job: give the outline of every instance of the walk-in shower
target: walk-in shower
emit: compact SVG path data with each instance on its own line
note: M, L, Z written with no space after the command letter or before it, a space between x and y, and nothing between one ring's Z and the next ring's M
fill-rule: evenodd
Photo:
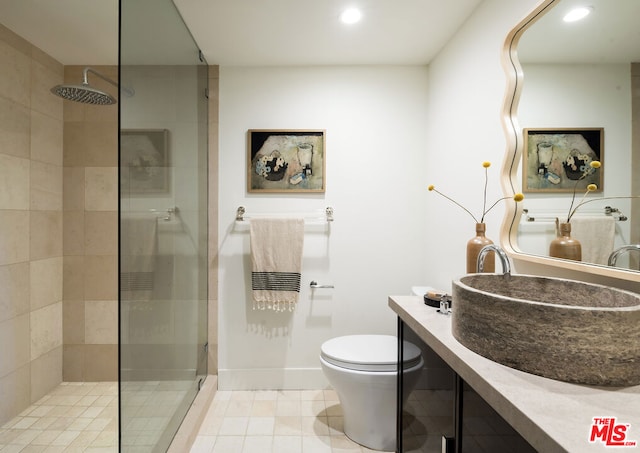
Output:
M92 449L118 453L118 293L117 282L118 244L117 180L118 160L118 106L104 106L64 101L49 91L52 86L80 81L84 66L63 65L30 42L0 24L0 48L17 58L0 68L0 116L5 127L0 129L0 165L3 181L12 197L0 197L0 342L3 346L0 356L0 451L83 451ZM119 68L112 64L94 68L117 80Z
M0 22L0 86L0 156L0 345L0 451L51 451L164 452L168 448L200 388L207 370L207 98L208 67L171 0L120 0L104 18L116 30L120 20L119 54L116 39L104 38L106 50L94 48L88 40L80 43L92 53L87 58L73 54L78 42L51 48L45 41L29 42L29 29L11 30L0 17ZM95 19L71 10L68 24ZM10 0L1 10L16 9L21 0Z

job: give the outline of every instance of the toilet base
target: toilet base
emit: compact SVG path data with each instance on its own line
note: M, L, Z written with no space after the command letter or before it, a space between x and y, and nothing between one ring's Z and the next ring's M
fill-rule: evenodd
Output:
M361 418L354 416L344 416L344 432L347 437L358 444L373 450L389 452L394 452L396 444L396 432L395 425L396 421L394 404L392 414L387 407L375 412L375 423L368 417ZM390 430L388 427L394 427Z
M366 372L342 368L327 362L321 358L321 365L326 376L338 395L341 404L344 417L344 434L355 442L373 450L394 452L396 445L396 392L397 372ZM405 371L405 398L416 383L424 362L420 360L419 364Z

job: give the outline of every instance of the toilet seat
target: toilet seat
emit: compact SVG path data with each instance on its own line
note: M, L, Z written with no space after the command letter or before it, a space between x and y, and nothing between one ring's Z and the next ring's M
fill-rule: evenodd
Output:
M397 372L397 338L390 335L350 335L330 339L321 345L321 358L333 365L351 370L375 372ZM403 359L403 369L412 368L421 362L421 352L418 347L404 340Z

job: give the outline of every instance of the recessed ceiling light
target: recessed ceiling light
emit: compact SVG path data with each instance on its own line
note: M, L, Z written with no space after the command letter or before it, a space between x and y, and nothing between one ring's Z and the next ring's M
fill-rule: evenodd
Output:
M348 24L355 24L361 20L362 14L360 10L356 8L349 8L342 12L340 19L343 23Z
M592 11L594 7L580 7L573 9L568 13L564 16L563 21L568 22L574 22L582 19L589 15Z

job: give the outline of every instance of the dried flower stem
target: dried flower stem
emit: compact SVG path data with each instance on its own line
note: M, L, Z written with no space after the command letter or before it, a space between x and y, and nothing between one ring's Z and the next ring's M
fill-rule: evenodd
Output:
M461 208L466 212L473 218L476 223L484 223L484 219L486 214L490 211L501 201L505 200L509 198L513 198L516 203L522 201L525 197L520 193L514 194L514 197L504 197L499 199L486 210L487 200L488 172L488 169L492 163L486 161L482 164L485 169L485 181L483 195L483 208L482 215L480 221L466 208L462 205L448 196L435 189L436 188L432 185L427 186L429 191L434 191L450 201Z
M577 186L580 180L582 180L584 176L583 174L583 177L577 180L574 186L572 198L571 203L569 208L569 212L567 220L568 224L572 216L573 215L572 210L574 203L576 195L576 192ZM583 198L583 200L585 195L589 192L585 192Z
M601 162L596 160L595 161L591 161L589 165L591 168L584 170L582 174L578 180L576 180L573 191L572 200L569 208L569 212L566 223L569 223L571 218L580 206L586 203L584 200L586 196L589 192L597 189L597 186L594 184L589 184L579 204L574 208L573 207L575 201L576 191L578 183L589 175L594 171L591 169L597 169L601 167Z
M503 197L494 202L485 212L484 210L483 216L481 222L482 223L484 216L485 215L493 209L499 202L514 197Z
M478 221L476 217L466 208L462 205L448 196L446 195L434 188L429 189L437 193L455 204L461 208L465 211L473 218L476 223L483 223Z
M483 198L483 208L482 212L483 212L480 222L480 223L484 223L484 218L487 212L486 207L487 197L488 175L488 165L483 165L485 169L485 180Z

